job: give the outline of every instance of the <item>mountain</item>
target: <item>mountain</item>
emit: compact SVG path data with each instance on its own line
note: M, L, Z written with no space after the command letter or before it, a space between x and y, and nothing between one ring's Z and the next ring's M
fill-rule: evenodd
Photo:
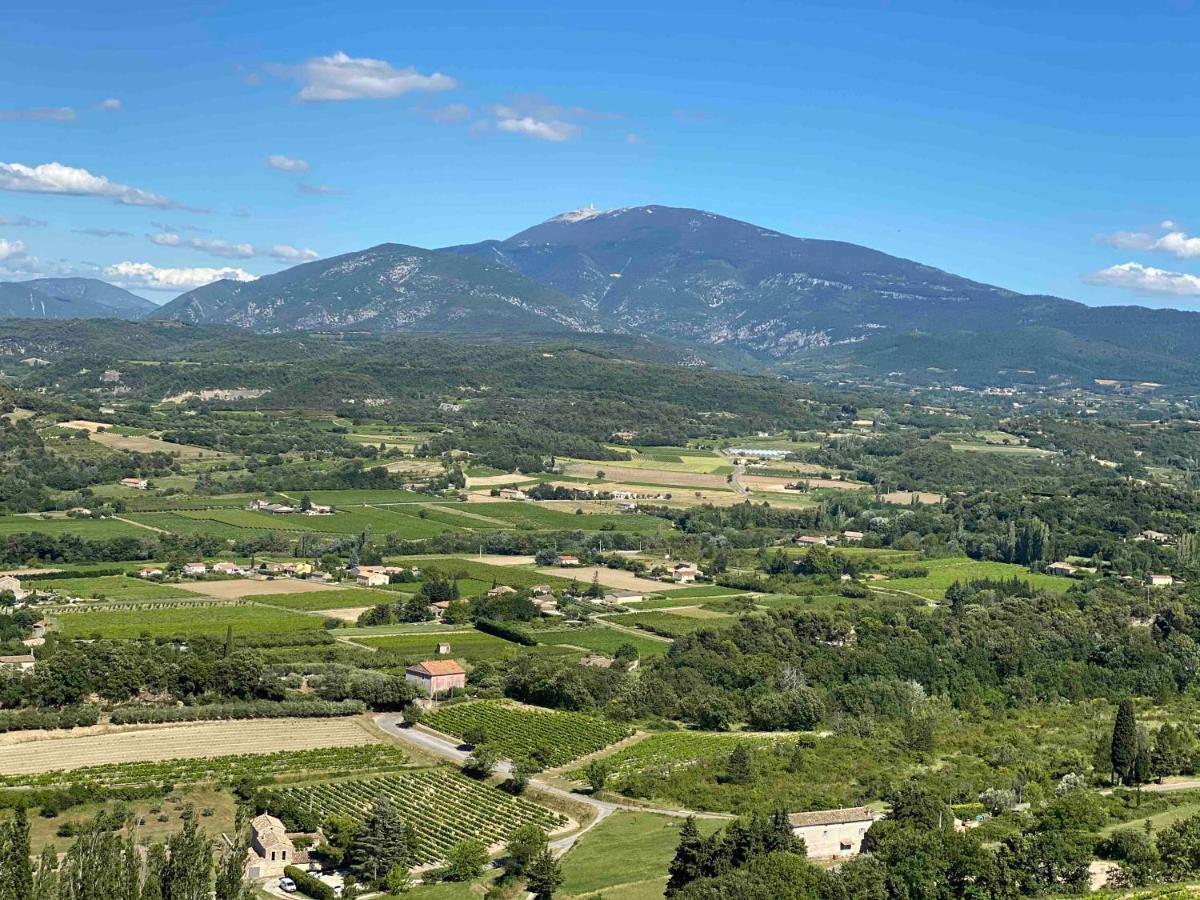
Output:
M1133 307L1095 308L1057 297L1021 294L850 243L797 237L695 209L646 206L608 211L585 209L559 215L509 238L431 250L392 243L305 264L247 283L220 281L189 292L150 314L152 318L238 326L264 332L291 330L434 333L503 336L600 332L693 350L695 360L741 369L772 364L789 373L976 384L1116 377L1200 385L1200 368L1192 350L1200 341L1200 314Z
M601 212L587 209L561 215L506 239L446 249L500 264L547 284L580 301L612 323L638 332L708 344L729 344L777 359L815 348L859 341L896 330L1010 327L1015 322L1040 319L1048 307L1060 307L1069 301L1021 295L853 244L796 237L695 209L649 206Z
M99 318L138 319L157 308L154 304L130 292L97 279L85 278L42 278L20 282L0 282L0 318L66 319Z
M365 250L303 264L250 282L219 281L183 294L154 312L151 317L198 323L226 323L261 331L342 329L379 332L469 333L474 334L565 332L601 330L598 316L586 306L508 267L465 256L442 253L399 244L382 244Z

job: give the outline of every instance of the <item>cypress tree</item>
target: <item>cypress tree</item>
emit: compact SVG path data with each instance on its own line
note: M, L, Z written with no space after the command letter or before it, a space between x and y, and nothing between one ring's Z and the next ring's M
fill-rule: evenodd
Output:
M56 852L52 845L46 845L43 849L37 869L33 900L54 900L58 897L57 868L58 861Z
M34 888L30 841L29 824L25 807L18 805L13 822L9 827L9 836L7 841L8 857L7 871L4 873L14 900L32 900Z
M705 853L705 842L700 834L694 817L689 816L680 831L680 836L675 855L669 867L669 878L664 895L670 897L697 878L702 877L702 866Z
M1111 755L1114 773L1125 783L1129 783L1132 777L1138 749L1137 724L1132 700L1127 698L1120 702L1114 724Z

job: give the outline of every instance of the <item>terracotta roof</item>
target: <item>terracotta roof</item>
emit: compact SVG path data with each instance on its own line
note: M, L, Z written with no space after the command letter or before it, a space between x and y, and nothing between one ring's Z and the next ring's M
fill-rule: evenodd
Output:
M871 810L865 807L835 809L804 812L789 815L789 822L793 828L815 826L844 824L857 822L874 821L876 816Z
M415 672L432 676L438 676L466 674L465 670L454 660L427 660L408 667L407 671Z

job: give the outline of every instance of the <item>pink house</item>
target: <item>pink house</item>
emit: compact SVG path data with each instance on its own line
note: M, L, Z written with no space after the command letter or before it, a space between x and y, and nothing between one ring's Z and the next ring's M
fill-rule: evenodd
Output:
M428 660L406 667L406 680L419 688L422 692L431 697L448 693L452 690L465 688L466 671L454 660Z

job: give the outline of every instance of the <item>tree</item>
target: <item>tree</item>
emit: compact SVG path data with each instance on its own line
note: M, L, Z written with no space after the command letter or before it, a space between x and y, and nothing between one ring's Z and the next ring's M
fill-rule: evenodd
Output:
M413 888L413 882L411 874L408 868L398 864L392 866L383 880L382 887L390 894L402 894L407 893Z
M744 743L739 743L730 754L727 760L724 778L726 782L734 784L749 784L753 779L753 765L750 752Z
M163 887L163 900L210 900L212 893L212 842L198 827L194 811L188 806L182 815L183 823L181 829L170 836L167 842L168 858Z
M30 856L30 839L28 818L24 806L18 806L12 822L5 826L0 835L0 896L11 897L15 900L29 900L33 895L34 880Z
M1151 776L1151 759L1149 739L1144 727L1139 727L1138 732L1137 750L1131 774L1132 783L1137 786L1137 805L1140 805L1142 785L1148 782Z
M237 832L231 845L224 848L217 867L214 900L243 900L247 895L247 889L243 881L244 866L248 844L248 831L243 828Z
M463 764L463 771L472 776L481 779L489 777L492 773L499 759L497 752L487 744L481 744L474 747L473 752Z
M446 865L443 870L443 878L448 881L466 881L476 877L481 873L488 860L487 848L479 841L472 839L465 839L455 844L448 852L446 858Z
M1180 881L1192 878L1200 873L1200 814L1174 823L1159 833L1156 840L1156 845L1164 868L1164 881Z
M509 782L512 792L518 794L523 793L532 777L542 770L532 759L523 757L514 761L511 771Z
M545 567L558 565L560 558L558 553L554 549L544 548L537 551L534 558L537 565Z
M505 849L505 873L510 877L518 877L527 873L538 856L547 849L548 840L544 831L533 823L519 826L511 835Z
M37 868L34 891L31 896L32 900L58 900L58 882L57 875L58 859L56 851L52 845L46 845L42 851Z
M1114 774L1125 783L1129 783L1132 776L1138 749L1137 724L1132 700L1127 698L1120 702L1114 723L1112 738L1111 758Z
M680 835L675 854L668 870L669 878L664 895L670 897L697 878L703 877L707 845L705 839L700 835L694 816L689 816L680 830Z
M389 800L379 799L372 807L371 813L359 828L346 854L352 870L360 877L373 883L380 881L395 865L406 866L411 863L415 839L410 826L402 819L394 805Z
M526 879L526 889L535 895L536 900L550 900L556 890L564 881L560 866L547 847L535 859L528 872Z
M611 770L607 760L596 759L589 762L585 768L585 775L593 794L599 793L605 786Z

